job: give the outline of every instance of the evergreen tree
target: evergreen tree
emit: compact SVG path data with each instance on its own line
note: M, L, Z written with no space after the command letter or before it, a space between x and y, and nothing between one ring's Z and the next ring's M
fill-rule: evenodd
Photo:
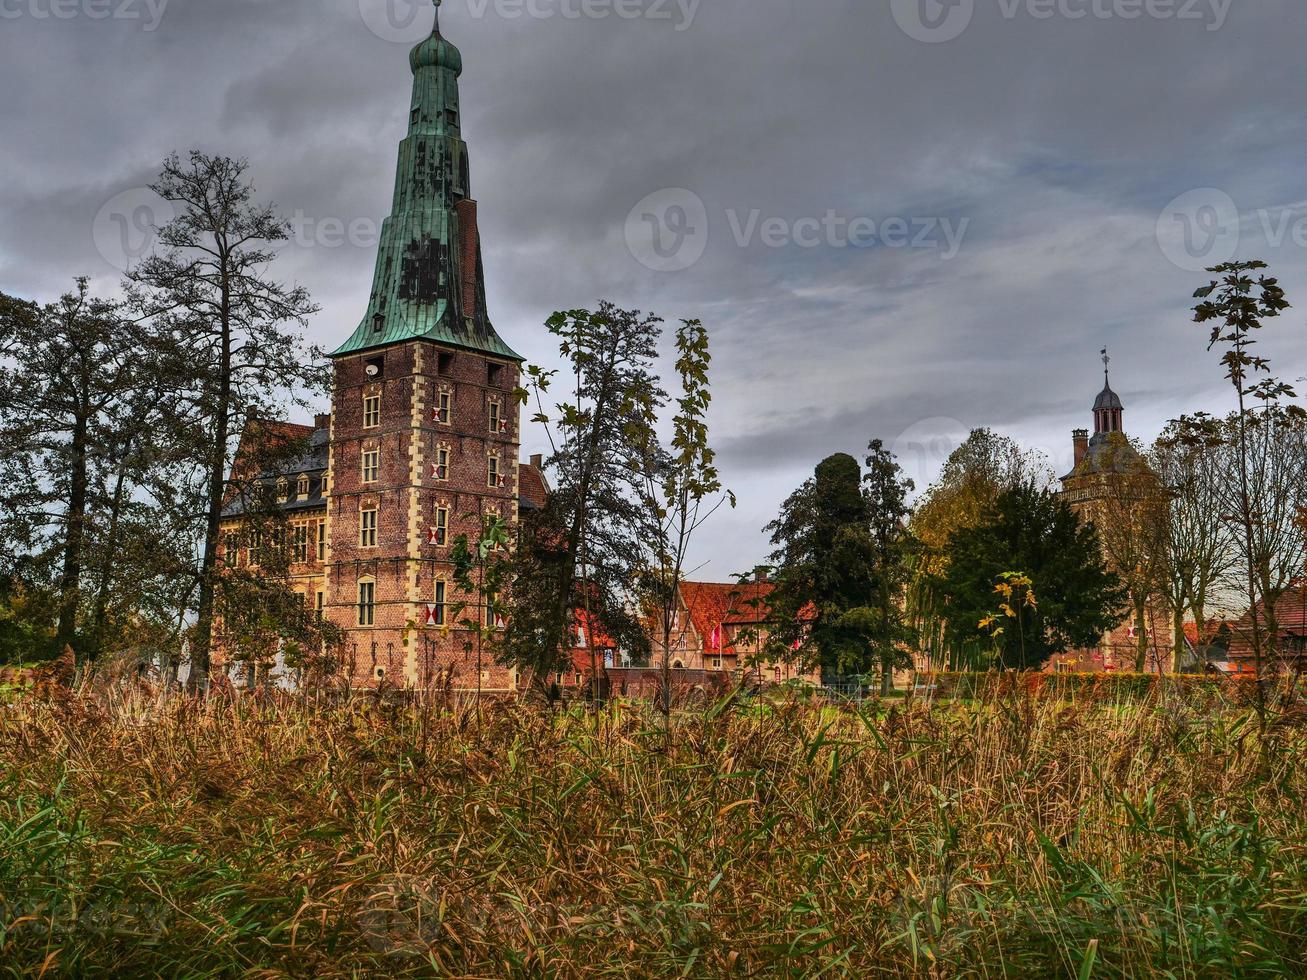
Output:
M869 501L862 491L862 475L856 459L846 454L836 454L819 463L813 477L786 499L779 517L765 529L771 533L776 586L768 601L775 621L769 642L777 657L793 657L821 667L824 677L864 672L869 665L871 640L875 632L875 614L868 608L876 586L875 547L871 537Z
M905 478L894 456L880 440L873 440L868 447L864 485L872 546L873 582L871 633L875 650L880 663L882 696L892 691L894 668L911 665L905 652L914 635L908 624L905 609L905 592L910 574L909 560L914 547L908 525L911 509L908 504L908 496L914 488L913 482Z
M947 566L935 587L949 611L948 630L958 642L988 642L993 633L981 623L991 618L1007 576L1017 573L1029 579L1039 602L1028 614L1029 627L1023 631L1007 630L998 637L997 665L1009 669L1040 669L1052 655L1076 648L1097 647L1103 635L1123 622L1127 594L1116 575L1107 568L1097 532L1091 524L1082 523L1066 503L1049 490L1027 483L1001 494L980 524L959 529L951 536L946 550Z

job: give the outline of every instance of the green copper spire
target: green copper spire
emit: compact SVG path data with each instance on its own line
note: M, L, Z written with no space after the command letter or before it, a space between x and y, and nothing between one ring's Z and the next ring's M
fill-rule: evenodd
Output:
M470 198L467 147L460 134L458 82L463 60L457 48L439 33L438 11L432 34L413 49L409 56L414 79L408 134L400 145L394 197L390 216L383 222L375 274L367 313L354 333L332 356L339 356L419 338L521 361L520 357L499 338L487 316L475 201Z

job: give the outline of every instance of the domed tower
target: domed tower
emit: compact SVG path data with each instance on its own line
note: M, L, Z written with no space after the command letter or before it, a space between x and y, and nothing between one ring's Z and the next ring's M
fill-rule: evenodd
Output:
M464 652L474 644L454 620L453 607L475 597L457 595L450 551L461 533L475 540L488 514L517 522L519 410L515 394L522 359L497 335L487 312L476 204L471 195L467 147L461 135L458 81L464 62L458 49L442 35L437 15L431 34L409 52L413 83L406 136L400 144L391 215L382 224L373 284L364 316L351 336L333 353L334 379L329 473L327 614L344 632L343 652L357 682L423 686L448 676L456 689L509 689L515 684L508 672Z
M1074 465L1072 471L1062 478L1065 496L1072 505L1078 507L1092 497L1097 478L1109 473L1121 474L1147 468L1126 435L1123 426L1124 403L1111 387L1109 369L1111 360L1106 349L1101 352L1104 368L1104 387L1095 400L1093 407L1094 430L1091 437L1089 430L1081 429L1073 431Z
M1062 497L1081 519L1096 524L1107 563L1121 573L1122 567L1139 568L1150 550L1143 528L1154 527L1156 511L1166 492L1142 455L1138 452L1123 429L1123 400L1112 390L1109 373L1110 357L1103 349L1104 387L1093 403L1094 432L1080 428L1073 433L1074 467L1062 479ZM1134 669L1142 640L1151 652L1145 660L1145 670L1159 670L1171 645L1165 634L1169 620L1164 610L1154 609L1149 603L1142 624L1136 613L1127 623L1105 635L1098 649L1077 651L1055 658L1053 666L1058 669L1095 670Z

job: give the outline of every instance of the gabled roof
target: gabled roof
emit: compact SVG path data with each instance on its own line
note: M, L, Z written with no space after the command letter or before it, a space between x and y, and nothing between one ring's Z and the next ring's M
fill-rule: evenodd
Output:
M545 506L548 492L546 481L540 470L528 463L519 463L519 506L527 509L538 510Z
M719 625L732 626L756 625L766 622L771 616L771 610L766 600L776 586L772 582L732 583L687 582L681 583L681 597L689 613L691 626L705 643Z
M1280 635L1307 638L1307 579L1296 579L1274 605ZM1251 630L1252 626L1252 612L1250 608L1237 621L1230 624L1232 636L1230 650L1231 656L1252 656ZM1258 602L1259 613L1265 608L1264 604ZM1265 629L1265 621L1259 616L1260 623Z

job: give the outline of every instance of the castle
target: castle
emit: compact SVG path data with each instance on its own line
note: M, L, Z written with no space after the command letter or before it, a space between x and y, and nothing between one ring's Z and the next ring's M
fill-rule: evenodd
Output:
M294 591L342 632L341 654L356 683L416 686L447 681L454 688L509 691L518 687L514 673L470 652L472 631L451 621L450 606L471 596L457 596L450 551L459 534L476 539L488 514L515 526L521 508L542 505L545 489L537 458L527 465L519 463L520 411L516 395L522 358L496 334L487 309L475 199L471 195L467 146L461 136L458 84L463 62L459 50L440 34L438 16L431 35L410 52L413 86L407 135L400 144L392 210L382 226L374 280L365 314L355 331L331 355L334 374L331 411L307 427L253 421L246 431L271 432L308 448L260 479L275 480L278 505L288 521L289 574ZM238 505L228 507L224 535L234 542L243 517ZM255 564L246 544L244 554L227 552L228 562Z

